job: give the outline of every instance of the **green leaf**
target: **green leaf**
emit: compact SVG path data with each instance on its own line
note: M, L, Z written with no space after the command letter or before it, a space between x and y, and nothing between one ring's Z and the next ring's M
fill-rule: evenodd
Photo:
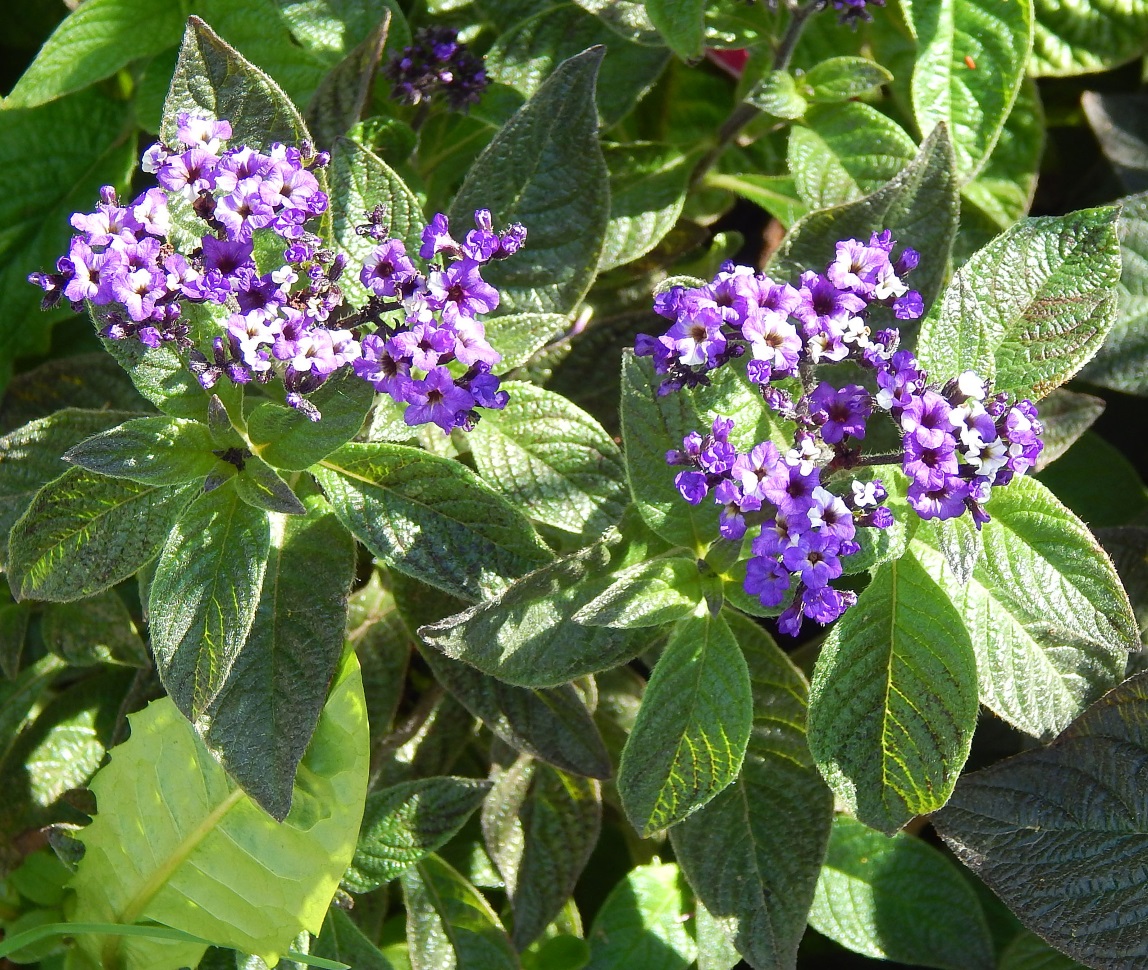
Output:
M614 574L612 584L573 615L574 622L597 627L611 627L625 629L658 626L681 619L696 611L704 601L704 594L697 560L673 557L642 562Z
M1038 399L1073 376L1096 352L1115 321L1115 288L1120 276L1120 256L1115 227L1118 208L1085 209L1062 217L1029 218L1015 225L975 255L959 270L923 325L918 355L934 381L944 381L968 369L993 382L995 391Z
M1101 71L1131 59L1148 50L1148 5L1142 0L1091 0L1085 5L1064 6L1059 0L1034 0L1036 20L1033 52L1028 64L1029 72L1035 76L1064 76Z
M447 656L465 662L502 681L529 687L550 687L624 663L642 651L652 639L648 633L581 625L572 616L606 589L614 579L611 572L623 554L613 533L604 539L586 549L542 567L510 586L498 597L419 629L419 636ZM554 643L562 643L562 650L554 650Z
M1148 105L1144 92L1103 94L1089 90L1082 95L1081 104L1089 124L1101 147L1103 153L1128 192L1141 192L1148 188L1148 124L1145 120L1145 109Z
M332 66L347 56L353 48L372 33L389 10L392 15L387 40L388 53L397 53L411 42L411 32L399 6L394 0L275 0L280 12L290 29L292 37L319 60Z
M922 525L913 551L952 600L976 649L981 701L1001 717L1032 736L1049 737L1059 732L1088 705L1123 677L1128 651L1140 648L1136 620L1114 567L1088 529L1038 481L1020 476L994 496L987 509L993 517L981 531L984 550L969 581L962 584L943 570L932 526Z
M1148 941L1142 932L1143 866L1148 854L1148 825L1138 773L1148 748L1148 676L1141 674L1113 689L1075 721L1051 745L1022 754L962 778L948 807L934 816L933 823L951 849L998 895L1028 928L1062 951L1089 966L1134 966L1148 957Z
M194 421L161 417L132 419L74 445L63 455L63 460L101 475L127 479L147 485L177 485L205 478L219 460L212 452L213 440L206 426Z
M1148 277L1148 192L1122 199L1117 229L1121 258L1121 276L1116 288L1117 300L1116 317L1111 331L1096 356L1083 370L1082 376L1088 380L1116 390L1143 395L1148 394Z
M1062 387L1055 390L1041 402L1039 413L1043 428L1042 441L1044 446L1033 470L1039 472L1067 452L1094 423L1104 411L1106 404L1103 399L1090 395L1070 391Z
M866 198L805 216L792 226L784 242L767 267L769 273L779 278L795 278L805 270L822 272L832 257L831 240L849 238L867 238L871 232L889 229L901 245L911 247L926 255L911 279L928 307L940 288L946 273L946 263L956 231L959 203L954 157L946 126L939 126L922 145L916 158L884 186Z
M650 21L671 49L684 61L694 61L702 56L705 31L705 0L646 0L645 9Z
M915 158L917 148L911 137L895 122L870 106L857 101L842 104L815 106L806 113L804 126L795 126L789 135L788 166L802 200L812 209L823 209L855 201L883 186Z
M390 733L404 690L413 641L404 625L392 592L383 586L377 569L365 585L352 594L348 601L347 624L347 641L356 652L363 670L364 686L368 701L368 714L372 736L381 737Z
M318 933L338 881L352 856L366 792L369 752L361 679L354 658L348 658L337 678L301 767L292 811L282 823L275 822L230 780L170 699L160 699L131 717L131 739L113 751L111 762L91 781L99 809L92 824L77 833L87 849L71 885L76 894L74 921L132 925L146 919L189 932L215 944L258 954L271 966L301 930ZM131 970L169 970L198 963L205 946L83 934L76 937L79 949L98 965L115 963Z
M1033 933L1023 932L1016 936L1000 955L998 970L1084 970L1083 966L1065 955L1055 950Z
M1096 536L1111 559L1129 599L1141 631L1141 643L1148 634L1148 527L1138 526L1123 526L1096 530Z
M914 116L923 135L932 131L940 123L950 126L959 179L963 184L975 176L990 155L1016 98L1032 46L1033 12L1028 1L1001 3L990 0L936 0L903 6L919 43L911 90Z
M793 967L818 877L832 819L832 797L813 764L805 734L807 688L803 677L758 624L728 610L724 615L741 648L749 668L753 695L753 726L742 770L733 784L702 809L670 830L674 851L690 883L711 916L754 967Z
M243 461L243 466L234 477L235 491L241 499L254 508L270 512L297 515L305 514L305 508L288 484L266 463L254 456L248 456Z
M485 844L503 879L513 914L512 943L520 951L535 940L561 912L597 843L601 824L601 799L598 781L566 774L523 755L499 774L483 806L482 821Z
M487 340L503 356L498 368L508 370L523 365L547 345L564 336L571 328L571 320L565 314L533 313L499 315L484 322Z
M1131 523L1148 510L1148 490L1136 469L1120 450L1094 432L1087 430L1060 459L1040 473L1038 477L1063 503L1092 527L1110 527Z
M90 596L128 578L156 556L180 514L191 499L194 486L146 486L124 479L112 479L77 468L68 471L41 489L10 532L8 569L10 585L18 599L31 598L64 602Z
M450 222L459 229L470 224L476 209L489 208L498 227L517 221L529 231L525 251L516 257L484 267L484 277L501 291L501 312L531 311L564 313L576 308L593 282L602 253L609 214L608 172L598 143L595 86L604 48L594 47L561 63L530 99L501 129L472 166L450 209Z
M312 955L341 962L358 970L394 970L393 966L343 909L333 906L327 912L320 935L313 943ZM201 962L199 970L207 970Z
M599 270L603 272L633 262L653 250L673 228L681 214L685 202L692 158L675 147L649 142L604 146L604 153L610 176L610 215Z
M421 654L439 682L498 737L515 749L543 760L562 770L585 777L608 778L611 774L610 760L594 722L577 692L569 683L547 689L534 690L500 682L459 661L453 660L430 649L421 649Z
M478 891L456 871L436 855L430 855L402 875L403 899L407 915L407 936L412 970L442 970L447 967L462 970L518 970L519 960L494 911Z
M793 179L789 176L767 176L751 174L734 174L710 172L706 175L705 184L710 187L726 189L762 207L781 223L787 229L808 213L808 208L798 196Z
M511 396L506 408L489 412L468 437L477 470L501 493L526 511L533 520L588 538L597 536L621 517L627 500L622 453L595 419L558 394L525 382L508 382L501 385Z
M667 449L681 449L684 436L693 431L708 433L716 416L734 418L735 424L729 440L740 450L747 450L758 442L771 438L774 432L773 418L753 386L731 367L714 371L710 386L661 396L656 393L662 378L654 373L651 363L628 352L623 356L621 416L627 474L636 506L651 529L671 543L684 546L702 556L708 544L718 538L717 518L707 504L695 508L686 503L673 484L678 470L664 461Z
M516 579L552 558L523 515L461 464L408 447L378 443L369 445L347 444L326 458L315 473L341 522L383 563L455 595L472 600L496 594Z
M297 768L318 722L343 649L343 634L347 624L347 595L354 578L355 544L320 495L311 493L300 507L302 515L269 514L270 549L252 625L237 655L214 659L227 670L198 727L210 750L248 794L273 817L281 820L289 812ZM236 508L237 522L249 517L253 510ZM239 577L234 592L241 595L246 577ZM165 683L178 676L170 668L165 674ZM242 562L239 568L254 571L255 563ZM153 613L153 645L157 623Z
M6 381L18 356L47 352L51 317L41 317L39 307L44 292L27 282L29 272L52 270L57 259L68 251L72 229L68 223L71 213L92 211L104 183L125 193L138 156L128 102L113 99L97 89L90 89L34 109L3 108L0 112L0 183L8 188L0 202L0 323L0 388ZM29 165L32 154L40 161Z
M45 43L5 100L5 108L30 108L83 88L111 75L131 61L153 55L178 42L183 27L183 11L180 5L157 0L90 0L67 15Z
M67 408L46 417L34 420L0 438L0 568L4 568L8 550L8 533L42 487L65 472L68 468L61 456L71 447L88 437L131 417L132 412L82 410Z
M422 209L418 199L398 175L383 161L367 149L348 139L340 138L334 142L330 167L331 200L330 219L334 241L339 251L346 254L349 266L358 266L371 255L378 243L355 232L356 226L366 224L368 214L379 204L384 207L389 235L403 242L408 253L418 254L424 222ZM356 271L343 274L339 284L351 305L364 304L370 294L363 286Z
M602 127L608 128L624 117L654 83L668 60L668 54L664 49L640 46L622 39L597 18L588 14L573 3L560 3L539 9L499 36L483 60L488 78L512 88L525 98L531 98L560 62L596 45L606 45L607 53L603 60L596 100Z
M145 667L150 663L147 651L125 604L115 590L108 590L93 597L71 603L52 603L44 611L41 623L41 635L47 648L73 666L85 666L103 662Z
M152 647L162 683L177 707L193 722L210 710L231 678L232 669L246 641L256 613L270 549L270 530L268 514L243 502L232 485L226 484L197 498L178 521L163 548L149 592L149 615Z
M574 0L580 7L597 16L621 37L646 46L663 46L663 40L651 22L645 9L645 4L636 0Z
M802 80L803 86L811 90L812 100L822 103L842 102L876 92L882 86L892 82L894 76L881 65L867 58L854 56L840 56L830 58L817 64L806 73Z
M921 840L901 832L891 839L846 816L835 817L827 853L809 918L814 929L848 949L871 958L946 970L991 970L995 965L992 940L977 896L960 871L944 855Z
M746 662L726 622L720 617L690 618L679 622L652 673L636 723L623 751L617 785L626 814L643 837L673 825L702 807L738 777L752 728L753 706L750 677Z
M9 680L15 679L20 672L20 663L32 610L28 604L8 603L0 607L0 673Z
M831 631L816 662L810 693L809 742L817 765L840 801L865 824L891 835L915 816L933 811L945 803L967 758L977 715L977 678L974 651L958 612L910 551L897 561L880 566L854 606Z
M370 101L373 80L386 44L391 16L389 9L370 33L327 73L309 101L305 114L305 120L316 140L316 144L325 148L334 144L338 138L344 136L360 121Z
M875 566L900 558L921 521L906 501L910 480L899 465L890 464L857 469L852 479L863 482L879 478L889 495L885 502L894 515L894 522L890 527L882 530L871 528L859 528L854 539L860 547L858 552L842 561L845 574L852 575L873 570Z
M103 352L95 352L53 359L18 375L9 383L0 403L0 430L5 434L30 422L48 416L65 407L98 411L142 412L148 408L120 367Z
M585 970L615 970L620 967L630 967L639 970L685 970L698 956L697 946L686 926L691 903L689 891L676 864L671 863L639 866L633 869L616 885L599 910L590 932L591 960Z
M431 777L404 783L371 794L368 798L354 859L343 878L343 884L354 893L369 892L392 880L452 839L482 802L491 787L491 782L459 777Z
M785 70L774 70L763 76L745 96L745 101L762 111L777 118L789 120L801 119L809 108L809 102L805 96L805 85L800 86L792 74Z

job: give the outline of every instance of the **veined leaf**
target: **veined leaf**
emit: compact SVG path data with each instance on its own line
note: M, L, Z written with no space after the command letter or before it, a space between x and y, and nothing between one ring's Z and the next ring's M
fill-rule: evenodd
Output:
M781 119L792 120L800 119L809 108L810 104L806 96L809 92L804 85L799 86L793 74L786 70L774 70L765 74L746 94L744 100L767 114Z
M633 262L653 250L674 227L684 206L692 158L675 147L645 142L604 146L604 153L610 176L610 215L599 270L603 272Z
M1103 413L1106 403L1103 399L1087 394L1070 391L1062 387L1055 390L1040 403L1040 420L1043 427L1042 441L1044 446L1034 467L1034 473L1038 473L1069 450Z
M893 75L881 65L867 58L852 56L837 56L822 61L807 71L803 79L803 85L810 90L812 99L821 103L843 102L872 92L893 81Z
M743 766L735 782L703 808L670 830L676 855L692 887L716 923L754 967L793 967L828 840L833 798L814 766L805 735L807 686L803 677L758 624L729 610L724 615L741 648L749 668L753 695L753 726Z
M291 488L271 466L257 457L251 455L244 459L243 466L232 479L236 492L241 499L254 508L273 513L279 513L291 515L303 515L306 510Z
M1086 970L1082 965L1068 956L1054 949L1033 933L1025 931L1016 936L1000 955L998 970Z
M564 314L536 313L513 313L490 318L484 322L487 340L503 357L498 367L510 370L525 364L547 345L561 338L569 332L572 324L568 316Z
M946 595L911 553L880 567L858 601L832 629L817 660L810 692L809 743L818 767L839 799L863 822L891 835L915 816L935 810L945 803L968 755L977 714L977 677L974 650L960 617Z
M1033 52L1028 65L1030 73L1036 76L1067 76L1102 71L1135 57L1148 49L1148 3L1143 0L1091 0L1085 5L1066 6L1058 0L1034 0L1036 21Z
M574 0L580 7L596 15L621 37L646 46L662 46L664 42L652 24L645 10L645 4L636 0Z
M358 970L394 970L393 966L344 910L332 906L325 917L321 933L313 943L311 954L327 959L338 961ZM197 970L209 970L202 962Z
M698 609L704 600L704 590L697 560L675 556L638 563L615 574L611 585L574 614L573 621L587 625L623 628L658 626L681 619Z
M675 824L702 807L738 777L752 728L753 704L749 672L736 640L722 616L681 620L655 666L636 722L623 752L617 785L627 815L643 837Z
M1148 940L1142 931L1145 861L1148 857L1148 816L1138 768L1148 753L1148 675L1139 674L1112 690L1080 716L1050 746L1024 753L962 778L949 805L932 818L935 826L954 853L996 893L1030 930L1088 966L1133 967L1148 959Z
M24 425L69 407L83 410L122 412L125 419L133 413L146 412L147 406L121 368L103 352L92 352L49 360L14 377L0 400L0 431L5 435Z
M685 926L691 902L689 893L676 864L637 866L612 890L596 916L590 932L591 959L585 970L614 970L622 966L663 970L685 970L698 956L697 944Z
M971 258L956 275L923 325L918 354L934 381L944 381L969 368L994 383L995 390L1022 397L1040 398L1070 378L1096 353L1115 320L1115 288L1120 276L1120 254L1116 233L1117 208L1082 210L1062 217L1029 218L1015 225Z
M282 823L275 822L231 781L172 702L164 697L132 717L131 739L113 751L111 762L91 782L99 807L94 822L78 834L87 849L71 885L76 893L74 921L134 924L148 919L207 939L216 944L258 954L271 966L301 930L318 933L339 879L352 856L366 792L369 752L361 678L352 656L337 677L300 771L292 811ZM122 960L126 970L169 970L198 963L204 945L78 934L78 947L97 964Z
M195 421L162 417L132 419L70 447L63 457L65 461L98 474L129 479L147 485L177 485L205 478L219 460L212 452L213 440L207 427Z
M705 36L705 0L647 0L645 6L648 17L667 44L682 60L689 62L702 56Z
M143 668L150 663L147 650L136 630L127 607L117 592L113 589L72 603L52 603L45 608L41 624L41 636L49 650L73 666L85 666L100 663L124 664Z

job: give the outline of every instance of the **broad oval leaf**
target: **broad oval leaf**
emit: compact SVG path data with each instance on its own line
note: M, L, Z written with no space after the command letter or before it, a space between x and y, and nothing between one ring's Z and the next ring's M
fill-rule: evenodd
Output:
M811 926L848 949L872 958L944 970L991 970L995 965L992 938L977 896L967 880L950 860L920 839L901 833L889 838L846 816L835 817L826 857L809 916Z
M702 807L735 780L741 768L752 727L753 703L749 671L737 642L722 616L680 620L656 665L622 756L617 784L626 814L643 837L673 825Z
M849 56L836 56L820 62L806 72L802 82L810 91L813 100L824 103L842 102L870 93L891 82L894 78L885 67L865 57Z
M195 421L162 417L132 419L74 445L63 456L65 461L99 474L128 479L148 485L177 485L206 477L218 460L212 452L213 439L207 427Z
M327 457L314 471L340 520L382 563L455 595L474 601L503 590L512 580L553 558L522 514L461 464L410 447L376 443L345 445Z
M487 341L503 356L498 368L508 370L525 364L547 345L560 339L570 331L572 324L568 316L564 314L536 313L515 313L494 317L484 321Z
M1116 232L1117 208L1086 209L1060 217L1030 218L1020 222L972 257L957 273L923 325L918 354L933 381L944 381L969 368L994 383L995 391L1038 399L1073 376L1097 351L1115 322L1115 289L1120 277L1120 254Z
M858 601L832 629L817 660L810 692L809 743L819 768L840 801L865 824L891 835L915 816L935 810L945 803L967 758L976 721L978 696L975 656L969 636L947 596L909 551L900 559L880 567Z
M609 212L608 176L598 139L595 87L604 48L594 47L561 63L530 99L501 129L472 166L450 209L450 220L455 227L469 226L476 210L489 208L498 227L515 221L525 225L529 233L524 249L514 257L485 267L484 276L501 291L500 312L569 312L579 304L595 278L602 251Z
M291 488L269 464L254 456L249 456L243 460L243 467L232 479L237 493L242 500L254 508L274 513L281 513L291 515L303 515L306 510Z
M998 970L1085 970L1082 965L1068 956L1052 948L1035 934L1026 931L1017 935L1000 954Z
M692 158L675 147L647 142L603 146L610 177L610 215L599 269L603 272L637 260L655 248L676 224L685 203Z
M705 36L705 0L645 0L646 12L651 22L670 48L683 60L689 62L696 60L702 56Z
M60 409L67 408L106 412L122 412L125 420L134 413L147 412L146 404L123 371L107 354L98 351L51 359L14 377L0 397L0 429L5 435L30 422L50 416Z
M590 931L591 959L585 970L615 970L622 966L645 970L685 970L698 956L697 944L686 926L692 900L677 864L655 864L635 867L611 892L599 910Z
M1033 76L1061 76L1091 73L1107 69L1142 54L1148 47L1148 3L1143 0L1088 0L1087 4L1066 5L1060 0L1034 0L1036 21L1033 52L1028 67Z
M301 766L292 812L278 824L234 784L169 698L159 699L131 718L131 739L113 750L111 761L91 782L99 807L93 823L77 834L87 849L71 885L76 894L74 921L131 924L147 920L180 929L220 945L258 954L271 966L302 929L317 934L344 869L351 860L366 792L369 756L364 699L357 663L350 656L339 673ZM169 970L198 963L204 945L163 943L142 938L103 937L77 934L78 947L96 962L122 960L126 970Z
M712 801L670 831L674 851L696 895L741 954L755 967L793 967L805 927L827 842L833 806L831 794L814 765L805 734L807 686L803 677L760 626L743 616L727 611L724 615L741 648L749 669L753 695L753 724L744 764L735 782Z
M1142 673L1124 682L1092 706L1047 747L1024 753L962 778L948 806L933 817L933 823L951 849L999 896L1027 927L1057 948L1089 966L1136 967L1148 960L1148 940L1143 931L1143 908L1148 856L1148 802L1142 782L1142 766L1148 753L1148 675Z
M923 524L913 544L914 554L948 595L976 649L981 702L1017 728L1037 737L1050 737L1060 731L1090 703L1122 678L1129 650L1140 649L1137 625L1127 596L1108 557L1086 527L1040 483L1026 476L1017 478L993 497L988 507L993 519L980 530L984 549L967 581L962 582L946 568L933 525Z
M621 452L596 420L559 394L525 382L508 382L501 385L511 396L504 410L491 410L467 437L478 472L536 521L592 539L620 519L628 500Z
M1095 422L1105 410L1106 402L1101 398L1087 394L1071 391L1061 387L1054 391L1041 402L1040 419L1043 429L1042 437L1043 447L1033 469L1034 473L1038 473L1067 452Z
M53 603L44 609L41 624L41 636L49 651L65 660L72 666L85 666L101 663L123 664L145 668L150 662L147 650L133 622L127 607L117 592L112 589L73 603ZM21 610L19 605L9 609Z
M313 941L311 953L316 956L341 962L358 970L394 970L393 965L364 933L344 910L332 906L328 911L319 937ZM213 970L202 962L198 970ZM220 970L231 970L229 965Z
M12 528L9 538L8 578L15 597L67 602L92 595L128 578L157 555L174 524L193 495L195 486L155 486L102 476L77 467L44 486Z
M615 574L611 585L572 616L574 622L590 626L614 627L623 629L656 626L682 619L695 611L705 598L697 561L677 556L638 563Z

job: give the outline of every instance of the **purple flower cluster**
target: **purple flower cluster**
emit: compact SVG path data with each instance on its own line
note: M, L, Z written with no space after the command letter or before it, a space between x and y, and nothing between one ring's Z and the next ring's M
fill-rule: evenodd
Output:
M989 519L982 506L992 485L1001 485L1031 467L1042 447L1035 406L1028 400L1009 405L1003 394L987 399L987 387L970 371L939 390L926 385L927 376L910 352L898 350L900 335L895 327L872 331L870 321L878 306L889 307L897 319L915 319L923 313L922 298L902 281L918 264L919 254L907 247L894 258L895 243L888 231L836 243L836 255L823 274L806 272L795 287L727 262L709 284L690 288L675 286L655 298L655 311L673 321L665 335L637 337L636 354L651 357L661 380L659 395L708 383L711 370L744 358L746 375L770 408L795 425L792 448L783 453L767 440L740 454L728 440L734 422L719 416L708 433L691 433L666 457L669 465L684 467L674 481L683 498L695 506L713 494L722 538L740 543L754 527L744 589L769 609L788 603L778 620L782 631L795 636L805 616L823 624L838 618L856 598L829 585L844 572L841 560L859 551L857 528L887 528L894 522L882 481L853 480L835 494L828 477L857 467L900 460L911 481L908 504L923 518L948 518L969 510L978 526ZM901 455L862 456L860 445L875 407L890 413L903 434ZM834 385L815 377L815 367L850 361L875 375L876 394L858 384Z
M488 83L481 60L470 54L465 45L457 41L457 31L448 27L423 27L414 35L414 43L392 58L383 73L394 84L394 97L408 104L417 105L441 93L454 110L463 110L477 102Z
M122 207L110 187L103 188L96 212L71 217L77 234L54 274L35 273L29 278L46 291L45 305L66 297L79 312L85 301L105 308L103 336L113 339L135 338L152 349L169 342L187 355L188 365L206 389L225 376L237 385L282 378L288 403L317 421L321 415L305 397L345 366L406 407L404 418L411 425L433 422L445 431L474 425L477 407L502 408L507 399L491 369L502 358L487 342L479 315L497 308L500 294L480 277L483 263L513 255L525 241L525 229L515 224L496 234L488 210L476 212L476 226L461 243L452 238L446 217L439 214L425 227L420 255L431 266L417 269L400 240L387 238L384 212L377 208L357 231L377 244L358 275L371 297L360 310L346 307L340 281L348 259L325 248L306 224L326 210L329 201L313 171L328 163L327 153L276 144L265 154L244 146L224 147L233 132L229 123L182 114L178 117L178 147L155 144L144 154L143 167L161 183ZM197 346L183 312L184 304L215 304L226 318L206 346ZM206 226L198 244L185 254L173 244L171 207L189 208ZM282 253L278 266L257 268L256 251Z
M840 11L839 23L855 27L859 19L867 22L872 20L872 14L865 8L869 5L884 7L886 0L834 0L834 9Z

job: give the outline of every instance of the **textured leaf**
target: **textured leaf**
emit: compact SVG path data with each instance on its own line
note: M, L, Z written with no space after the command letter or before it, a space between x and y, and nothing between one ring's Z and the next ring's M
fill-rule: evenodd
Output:
M1084 970L1083 966L1064 954L1055 950L1034 934L1027 932L1023 932L1016 936L1000 955L998 970Z
M482 803L491 786L487 781L456 777L432 777L400 784L371 794L368 798L354 859L343 879L344 885L355 893L368 892L392 880L452 839L470 816Z
M475 210L488 207L499 227L513 221L525 225L529 233L524 251L516 257L484 268L484 276L501 291L501 312L568 312L578 305L593 281L602 252L609 213L608 174L598 141L595 84L604 49L596 46L559 64L527 103L505 124L473 164L449 211L454 226L469 225Z
M607 53L603 60L596 100L602 126L608 128L626 115L653 84L669 59L667 52L656 47L643 47L624 40L597 18L587 13L574 3L561 3L538 10L499 36L484 58L484 66L489 79L512 87L525 98L531 97L560 62L596 45L606 45Z
M206 420L209 398L176 350L168 343L156 348L148 348L134 340L103 340L105 348L127 373L141 395L164 413L177 417L201 421ZM100 319L93 317L99 329Z
M67 602L100 592L129 577L156 556L191 496L195 486L146 486L123 479L112 479L77 468L68 471L41 489L9 533L9 582L16 597Z
M864 199L805 216L792 226L783 243L768 265L768 272L778 278L795 278L804 270L822 271L834 255L829 248L833 239L867 238L871 232L889 229L901 245L909 246L926 255L911 279L928 307L945 279L945 262L955 236L959 206L955 163L947 127L939 126L922 145L916 158L883 187Z
M0 673L9 680L15 679L20 671L20 663L32 610L28 604L6 603L0 607Z
M577 611L572 618L575 622L591 626L617 627L622 629L656 626L682 619L695 611L705 599L697 561L679 556L639 563L615 574L613 584Z
M462 465L410 447L377 443L369 445L347 444L326 458L315 472L342 523L383 563L461 597L475 600L504 589L509 582L552 558L523 515Z
M1126 680L1091 707L1049 746L1022 754L962 778L949 805L932 820L947 844L1009 907L1027 927L1060 950L1090 966L1135 967L1148 958L1148 941L1143 932L1144 860L1148 853L1148 807L1138 768L1148 750L1148 674Z
M792 74L785 70L773 70L764 75L750 90L745 97L745 101L764 112L777 118L795 120L803 117L809 107L808 92L803 83L800 87Z
M744 765L735 782L707 805L670 831L675 853L693 889L716 922L755 968L793 967L828 839L833 799L813 763L805 735L807 688L803 677L756 622L728 611L725 615L748 663L753 692L754 720Z
M178 485L198 479L202 481L218 461L212 450L213 441L207 427L194 421L161 417L133 419L74 445L62 456L65 461L98 474L127 479L149 485Z
M500 773L483 806L482 823L486 846L504 881L513 914L512 942L520 952L540 935L561 912L598 841L601 819L601 801L598 781L562 773L524 755Z
M995 965L992 941L977 895L958 869L945 856L921 840L901 833L891 839L846 816L835 817L826 858L818 883L809 922L816 930L851 950L872 958L946 970L991 970Z
M855 605L830 632L816 663L810 694L809 743L819 768L840 801L865 824L891 835L915 816L935 810L945 803L968 754L977 715L977 677L974 650L957 611L911 552L879 568Z
M267 514L243 502L229 483L198 497L176 523L163 548L149 594L151 641L158 672L167 692L179 709L193 722L209 711L231 677L232 669L246 641L256 613L270 549L270 528Z
M636 722L623 752L617 785L627 816L644 837L675 824L702 807L738 777L752 728L753 706L750 677L746 662L726 622L720 617L690 618L679 622L654 669Z
M362 687L356 662L350 658L337 678L303 764L291 815L278 824L234 785L169 699L160 699L132 717L131 739L113 751L111 762L91 782L99 808L93 823L78 833L87 850L71 885L76 893L74 921L133 924L146 919L189 932L220 945L257 953L271 966L301 930L317 933L343 870L351 860L367 788L368 742ZM126 970L166 970L197 964L203 945L77 934L78 947L93 961L121 959Z
M1143 0L1091 0L1085 5L1066 6L1058 0L1034 0L1036 18L1034 46L1028 69L1035 76L1063 76L1101 71L1137 56L1148 49L1148 3Z
M648 0L645 4L647 16L668 45L684 61L692 61L702 56L705 31L705 0Z
M999 3L989 0L933 0L903 6L918 40L918 52L911 87L914 116L922 133L926 135L942 122L949 126L960 182L967 182L981 169L997 141L1023 79L1033 37L1033 13L1028 1ZM969 67L968 56L976 67Z
M655 248L673 228L683 209L691 167L691 158L674 147L654 143L639 142L605 146L604 153L610 176L610 215L599 269L603 272L637 260Z
M547 762L564 771L587 777L608 778L611 774L610 760L594 722L574 687L569 684L542 690L535 690L509 685L484 675L460 661L455 661L427 649L421 652L437 680L496 735L512 747Z
M105 662L144 667L149 664L148 653L133 623L127 607L115 590L107 590L97 596L67 604L51 603L44 611L41 623L41 635L47 648L73 666L83 666Z
M1103 94L1089 91L1082 94L1081 105L1105 156L1128 191L1135 193L1148 189L1148 124L1145 120L1145 112L1148 107L1148 99L1144 92Z
M487 340L503 356L498 368L507 370L523 365L548 344L564 336L571 328L571 320L565 314L533 313L499 315L484 322Z
M1120 450L1093 431L1086 431L1058 461L1043 470L1037 477L1070 509L1087 522L1090 527L1107 527L1131 523L1148 510L1148 489L1136 469Z
M1042 439L1044 446L1034 468L1034 472L1039 472L1065 453L1091 426L1102 414L1106 405L1104 399L1059 388L1042 401L1039 413L1043 429Z
M182 6L159 0L88 0L62 20L8 95L4 108L29 108L81 89L111 75L131 61L151 56L178 42L182 31L184 13Z
M590 932L591 960L585 970L615 970L620 967L648 970L685 970L698 956L697 945L685 926L692 901L676 864L637 866L612 890L596 916Z
M244 459L243 468L235 475L233 480L237 494L245 502L255 508L270 512L292 515L301 515L305 513L305 508L288 484L266 463L253 455Z
M1115 287L1120 277L1120 255L1116 233L1117 208L1082 210L1062 217L1029 218L1017 224L971 258L957 273L923 325L918 354L934 381L944 381L969 368L995 383L995 391L1039 399L1074 375L1097 351L1115 321Z
M649 46L661 46L663 41L651 22L645 10L645 4L636 0L574 0L580 7L596 15L620 36L637 43Z
M276 4L289 27L292 35L299 44L325 63L334 65L349 54L354 47L371 34L389 10L392 15L387 40L387 54L396 53L411 43L411 32L399 6L394 0L276 0Z
M318 145L325 148L334 144L337 138L344 136L362 117L370 101L372 83L386 44L391 15L389 10L368 35L358 44L326 75L308 103L305 119Z
M494 911L478 891L457 872L437 856L430 855L402 875L403 899L407 914L407 938L412 970L516 970L520 965L516 954Z
M590 538L598 535L620 518L627 500L622 453L595 419L558 394L528 383L508 382L501 386L510 393L510 401L503 410L489 412L468 437L477 470L499 491L537 521Z
M349 139L339 138L334 142L330 167L331 201L330 218L334 240L339 250L347 255L348 267L358 267L378 245L368 238L355 233L355 227L366 223L368 213L381 204L386 212L389 235L404 242L408 254L417 255L424 221L420 202L398 175L376 155ZM369 295L354 269L339 279L348 302L353 305L363 304ZM463 222L469 226L471 214Z
M98 411L145 412L147 406L121 368L106 353L96 352L52 359L18 375L10 382L0 401L0 429L5 435L27 423L50 415L65 407Z
M843 104L815 106L805 114L805 126L795 126L789 135L788 166L802 201L812 209L822 209L855 201L879 188L899 173L916 156L917 146L909 135L895 122L874 108L861 102L847 102Z
M881 65L867 58L852 56L837 56L823 61L809 70L803 78L803 85L809 89L813 100L823 103L841 102L873 92L893 80L892 74Z
M731 191L765 209L787 229L808 213L808 207L798 198L793 179L788 176L765 176L753 174L731 174L709 172L704 180L706 185Z

